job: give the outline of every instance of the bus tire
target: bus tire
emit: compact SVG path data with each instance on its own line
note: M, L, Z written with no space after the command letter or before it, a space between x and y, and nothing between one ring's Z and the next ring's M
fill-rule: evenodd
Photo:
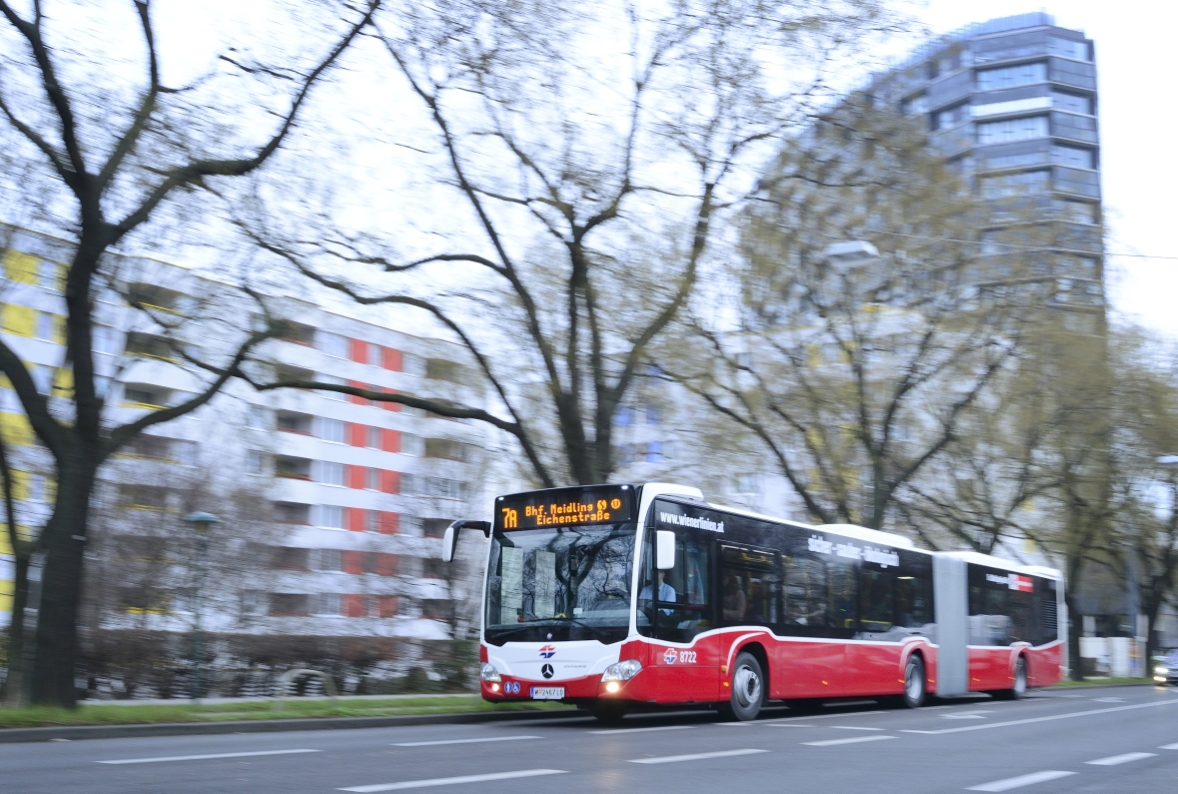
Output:
M1020 655L1016 661L1014 676L1014 683L1011 689L1007 689L994 691L990 693L994 698L1002 700L1020 700L1026 695L1028 678L1027 673L1027 668L1025 656Z
M766 700L766 680L760 661L751 653L743 651L737 655L732 670L730 684L731 691L729 701L718 704L718 710L724 718L729 720L748 721L755 719L759 714Z
M923 659L919 654L913 653L908 658L905 669L904 682L904 694L898 699L898 704L905 708L919 708L924 704L926 695L925 678L925 668Z
M629 704L625 702L608 700L595 700L587 706L591 715L600 722L607 724L616 724L621 722L629 710Z

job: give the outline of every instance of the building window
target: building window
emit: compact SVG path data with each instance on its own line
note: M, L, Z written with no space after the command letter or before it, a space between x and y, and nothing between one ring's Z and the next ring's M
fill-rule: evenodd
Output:
M1055 109L1085 115L1093 115L1093 101L1091 97L1068 92L1054 91L1052 95L1052 104Z
M916 116L925 114L928 110L928 103L926 94L920 94L904 101L901 106L901 111L906 115Z
M422 437L412 434L402 433L400 452L404 454L422 457L425 453L425 442Z
M365 489L376 491L380 490L380 470L375 468L368 468L366 471L366 480Z
M978 143L984 145L1010 142L1044 137L1048 136L1048 116L1031 116L1022 118L980 123L977 126Z
M1080 147L1060 145L1056 145L1052 147L1052 159L1056 164L1071 167L1087 169L1091 170L1095 168L1095 154L1093 150Z
M316 549L311 551L311 566L312 570L320 572L340 572L344 570L343 563L343 555L340 549Z
M342 616L342 611L341 604L342 600L340 594L336 593L322 593L311 596L311 613L318 616Z
M345 512L343 506L323 505L317 506L317 519L315 523L319 527L338 529L345 529Z
M160 407L166 405L167 397L164 391L141 386L124 386L124 400L128 402L151 407ZM43 385L39 380L45 380L45 378L38 379L37 374L44 372L51 377L51 371L45 367L39 367L32 373L40 391L48 393L50 384L46 381Z
M1098 207L1094 203L1057 199L1054 204L1057 213L1061 219L1072 223L1089 224L1098 224Z
M263 475L266 473L265 468L265 454L257 450L248 450L246 457L246 470L248 474L255 475Z
M648 441L645 446L644 461L650 463L658 463L663 461L663 453L662 442L658 441Z
M446 478L408 474L400 474L400 493L407 495L425 497L434 497L461 500L466 498L467 486L465 482Z
M308 595L302 594L273 593L270 597L270 616L289 617L306 616L308 612Z
M615 412L615 424L620 427L627 427L633 425L633 409L625 405L619 405Z
M247 426L253 429L267 430L270 426L270 420L269 411L261 406L253 405L249 407L246 419Z
M649 403L646 407L646 424L651 425L656 425L660 424L660 409L658 405L654 403Z
M1053 55L1080 61L1090 61L1089 48L1086 41L1079 41L1052 36L1048 38L1048 52Z
M969 104L958 104L960 105L940 111L935 114L935 123L934 128L938 130L945 130L966 122L970 119Z
M324 418L319 418L319 437L326 441L337 443L346 443L346 423L340 420Z
M345 485L345 466L341 463L325 461L317 461L318 471L317 481L326 484L340 486Z
M317 331L315 335L316 347L324 353L331 356L343 359L348 358L348 338L336 333L321 331Z
M424 376L426 373L426 362L424 358L410 353L403 353L402 357L403 371L407 374L417 376Z
M999 89L1022 85L1045 82L1047 78L1046 64L1041 62L991 69L981 70L977 72L977 89L984 91Z
M366 446L370 448L379 449L381 448L381 428L369 426L366 430Z
M997 198L1024 195L1043 192L1051 188L1050 172L1043 170L1016 173L982 177L980 181L982 194L987 198Z

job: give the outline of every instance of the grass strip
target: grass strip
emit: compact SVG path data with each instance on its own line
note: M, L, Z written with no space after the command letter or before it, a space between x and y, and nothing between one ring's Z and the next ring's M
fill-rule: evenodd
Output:
M1095 687L1113 685L1140 684L1141 685L1152 683L1152 679L1141 677L1119 677L1117 678L1091 678L1078 681L1069 679L1065 679L1051 686L1051 688L1074 687Z
M313 701L285 700L281 709L273 709L271 702L252 702L237 704L196 705L192 704L129 706L108 705L92 706L82 704L72 710L57 707L37 706L16 709L0 708L0 728L17 728L100 725L287 719L300 719L322 717L351 717L441 714L506 711L565 710L573 708L559 703L544 701L497 704L488 703L477 696L466 698L434 698L423 696L419 698L388 700L350 700L342 698L335 702L317 700Z

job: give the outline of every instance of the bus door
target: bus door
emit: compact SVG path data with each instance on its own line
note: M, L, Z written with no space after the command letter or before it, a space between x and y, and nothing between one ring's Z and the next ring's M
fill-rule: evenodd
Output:
M652 541L644 544L642 579L638 602L639 632L663 641L655 649L654 662L660 702L711 702L721 697L719 667L722 663L718 638L713 635L696 641L697 635L714 628L713 601L711 582L711 543L715 533L680 527L673 530L676 536L675 567L666 571L653 571L653 532L647 533Z
M847 627L847 605L853 602L847 590L848 581L844 565L827 562L799 549L784 559L784 607L781 632L790 639L780 644L777 654L778 660L772 667L776 680L770 680L775 696L794 698L837 696L838 682L845 679L846 643L840 640L851 637L854 629Z
M775 633L781 622L781 595L782 569L780 555L774 550L724 540L718 543L720 625L732 627L764 628ZM770 687L774 686L777 678L775 672L782 669L782 646L770 638L762 643L768 657Z

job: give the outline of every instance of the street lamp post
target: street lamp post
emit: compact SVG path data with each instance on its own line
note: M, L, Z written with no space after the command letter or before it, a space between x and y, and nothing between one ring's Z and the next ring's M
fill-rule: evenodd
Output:
M202 696L203 683L202 679L203 633L201 623L203 589L207 566L208 526L221 522L218 517L208 512L192 512L183 519L194 527L196 534L197 543L196 556L196 573L197 577L193 597L194 622L193 627L193 650L194 668L190 694L193 700L198 702Z

